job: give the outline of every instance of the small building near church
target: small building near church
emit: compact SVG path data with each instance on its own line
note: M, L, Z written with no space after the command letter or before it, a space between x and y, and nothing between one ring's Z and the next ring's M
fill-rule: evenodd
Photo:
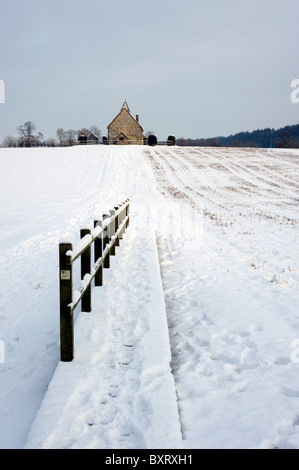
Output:
M125 99L123 104L119 113L108 126L108 144L119 144L123 145L128 144L143 145L144 141L143 129L139 122L139 115L137 114L135 118L131 115L129 107Z
M97 144L99 140L99 139L92 131L89 136L87 138L88 143L91 144Z

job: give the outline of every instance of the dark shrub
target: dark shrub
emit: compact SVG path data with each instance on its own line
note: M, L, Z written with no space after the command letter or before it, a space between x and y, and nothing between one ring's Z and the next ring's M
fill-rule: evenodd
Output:
M175 144L175 136L173 135L169 135L167 141L167 145L174 146Z
M85 135L79 135L78 140L80 144L86 144L87 142L87 136Z
M157 137L155 135L151 135L149 136L148 137L148 145L152 146L157 145Z

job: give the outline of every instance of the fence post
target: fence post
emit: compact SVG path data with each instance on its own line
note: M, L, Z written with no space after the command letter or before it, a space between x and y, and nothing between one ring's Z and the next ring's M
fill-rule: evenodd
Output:
M124 202L120 203L119 208L120 206L119 217L119 224L121 225L123 221L124 217L123 212L123 203ZM119 239L122 239L123 237L124 228L122 227L119 234Z
M68 362L72 361L74 356L74 333L73 312L70 305L72 302L72 292L73 288L72 281L72 270L71 257L66 254L69 250L72 250L72 243L62 242L59 245L59 269L60 291L60 339L61 361Z
M119 215L118 211L119 207L117 206L114 207L116 215L115 218L115 234L117 233L119 226ZM120 242L119 244L119 239L118 235L117 235L115 243L115 246L119 246Z
M109 237L111 241L112 236L115 235L115 230L116 232L115 225L115 215L116 211L113 209L114 210L110 210L110 216L112 219L109 225ZM110 253L113 256L115 256L115 242L111 248Z
M89 245L81 255L81 279L82 281L86 273L90 274L91 272L91 248ZM91 283L86 290L86 291L82 297L81 302L81 311L90 312L91 310ZM87 234L91 234L91 230L89 229L81 229L80 231L80 235L81 239Z
M99 258L101 258L103 252L102 245L102 232L101 232L94 242L94 260L95 264L96 262ZM95 276L95 286L102 286L103 284L103 265L101 265L97 272ZM102 226L102 222L100 221L95 220L94 223L94 228L98 226Z
M104 231L103 238L103 252L109 242L109 234L108 236L109 225L107 225ZM108 251L104 261L104 268L110 268L110 252ZM103 223L106 218L110 218L108 214L103 214Z
M126 216L128 216L128 218L126 224L126 229L129 225L129 199L127 199L126 203L127 201L126 212Z

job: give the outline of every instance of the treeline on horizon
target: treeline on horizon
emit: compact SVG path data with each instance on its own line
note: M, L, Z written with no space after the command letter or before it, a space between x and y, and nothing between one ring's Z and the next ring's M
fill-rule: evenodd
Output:
M176 139L176 144L180 146L204 146L227 147L247 147L270 148L299 148L299 124L295 125L289 125L276 130L270 128L260 129L250 132L242 132L226 137L200 138L193 139L191 138L185 138L181 137Z
M246 131L237 133L226 137L198 138L189 138L170 136L173 138L172 145L174 143L179 146L201 146L224 147L245 147L268 148L299 148L299 124L294 125L289 125L276 130L272 128L260 129L250 132ZM103 143L107 144L107 137L101 138L101 131L98 127L94 126L88 129L84 128L78 131L72 130L64 130L60 127L57 131L57 139L51 138L45 140L42 133L38 132L36 127L30 120L18 128L19 137L7 136L0 146L5 147L49 147L72 146L78 144L79 136L85 135L86 137L91 133L97 137L97 143ZM166 142L158 141L154 144L163 144ZM155 138L155 135L150 136Z

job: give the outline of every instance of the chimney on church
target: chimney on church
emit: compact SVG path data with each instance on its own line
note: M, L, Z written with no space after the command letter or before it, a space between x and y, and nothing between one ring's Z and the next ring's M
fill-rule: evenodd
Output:
M136 114L136 120L139 124L139 114Z

